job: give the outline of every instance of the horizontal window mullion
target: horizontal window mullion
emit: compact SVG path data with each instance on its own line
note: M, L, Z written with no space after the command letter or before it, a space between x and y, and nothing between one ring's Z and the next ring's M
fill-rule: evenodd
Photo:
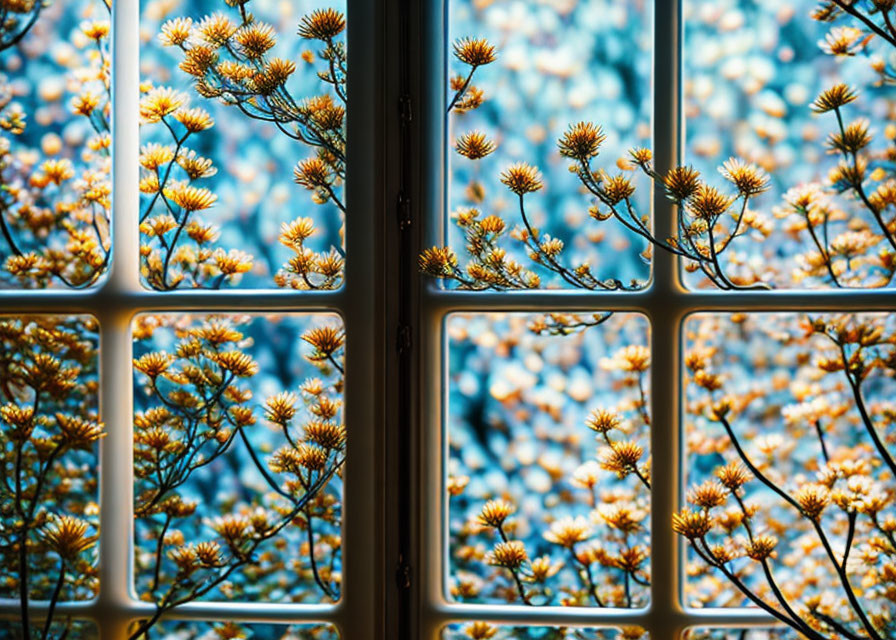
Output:
M538 607L487 605L447 604L432 606L422 616L433 624L440 625L481 620L494 624L531 625L600 626L629 625L644 625L649 619L649 611L642 609L612 609L552 606Z
M424 312L437 314L461 311L519 311L563 309L576 310L612 310L621 309L634 310L645 309L649 297L646 292L624 293L596 293L571 290L538 290L525 292L440 290L435 288L422 287L421 306Z
M446 604L429 608L422 616L432 624L437 625L483 620L496 624L562 625L583 627L625 625L649 626L652 617L650 609L635 610L568 607L535 607ZM668 621L684 625L707 626L769 626L775 619L758 608L745 609L715 609L693 610L678 614Z
M422 304L425 312L438 314L459 311L530 311L547 310L589 311L606 310L656 312L731 311L896 311L896 294L891 290L782 291L744 292L704 291L683 292L652 289L634 293L606 292L598 293L560 290L523 292L438 290L433 288L423 291Z
M270 311L295 312L338 311L344 308L346 296L343 291L304 293L267 291L227 291L205 292L184 291L166 292L140 291L112 291L99 289L95 291L80 292L62 291L44 291L0 292L0 313L30 312L35 313L48 313L73 312L95 313L101 310L116 310L123 313L149 311L194 311L213 312L220 311L251 312Z
M219 602L195 602L181 605L163 615L160 620L187 620L208 621L231 620L249 623L331 623L340 621L344 616L338 605L314 605ZM78 602L57 603L55 615L69 615L78 620L103 620L110 612L110 608L97 602L82 603ZM135 601L117 608L118 616L139 620L153 615L155 608L152 604ZM0 602L0 619L17 619L21 611L17 601L5 600ZM46 603L40 604L36 603L29 608L37 619L47 611Z
M333 622L342 618L338 605L315 605L232 602L191 602L179 606L167 613L162 619L177 620L239 620L247 622ZM152 604L135 603L133 611L136 615L150 615L156 610Z
M595 310L642 311L674 310L681 311L896 311L896 294L891 290L806 291L745 292L699 291L681 293L650 290L632 293L585 293L576 291L484 292L429 290L422 295L424 309L434 313L448 313L456 311L511 311L548 310L591 311ZM339 311L347 305L345 291L303 293L267 291L173 292L110 292L101 290L85 292L55 291L0 291L0 313L30 312L36 313L81 312L90 313L103 308L134 312L147 311L281 311L310 312Z
M424 620L438 626L469 621L486 620L495 624L523 624L542 625L561 624L569 626L610 626L627 624L650 625L650 610L642 610L554 607L531 607L446 604L429 608L421 613ZM162 617L166 620L235 620L260 623L293 622L297 623L340 622L347 613L340 605L313 605L215 602L185 603ZM731 609L689 609L675 617L683 624L703 626L768 626L775 619L757 608ZM78 619L102 618L110 610L96 602L66 602L57 605L56 610L58 614L69 614ZM150 614L155 610L151 604L134 601L120 609L119 614L137 619ZM18 618L20 611L17 601L3 600L0 604L0 619ZM46 603L34 603L30 609L38 615L46 611Z

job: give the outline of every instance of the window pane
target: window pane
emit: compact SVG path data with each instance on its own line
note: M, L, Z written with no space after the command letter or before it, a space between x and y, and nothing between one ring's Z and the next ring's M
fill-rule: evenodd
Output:
M770 629L718 629L692 628L685 632L685 640L792 640L803 637L793 630L784 628Z
M649 441L648 326L645 317L629 314L587 316L514 314L453 314L446 319L449 360L447 434L449 445L446 486L449 509L449 547L448 589L452 598L464 602L639 607L647 605L649 577L649 537L648 530L650 467Z
M135 406L134 445L137 593L156 602L177 603L203 599L290 602L333 602L339 598L341 583L341 473L344 460L345 433L342 418L344 336L340 319L332 315L247 316L177 315L141 315L134 325Z
M643 630L636 627L627 627L623 629L596 629L568 627L506 626L493 625L486 622L475 622L473 623L452 625L444 630L442 634L443 640L479 640L489 638L496 640L647 640L650 636Z
M4 186L0 193L0 288L88 287L105 271L110 257L111 138L110 133L110 9L100 0L74 0L70 2L13 2L3 9L3 25L0 29L0 182Z
M91 623L74 620L69 620L62 622L54 622L50 632L53 637L63 637L73 640L98 640L99 636L97 628ZM21 622L0 621L0 637L19 638L23 637ZM31 625L31 630L32 637L37 637L43 630L43 624L39 625Z
M88 600L97 594L97 537L99 524L97 450L104 429L98 415L98 324L90 316L27 316L15 318L0 317L0 449L2 456L0 496L0 597L18 601L51 600L61 579L57 601ZM23 598L19 586L25 579L27 598ZM23 559L28 571L21 571Z
M571 287L591 289L643 286L649 276L649 264L639 255L647 245L618 224L602 223L588 217L593 198L570 165L600 169L634 178L634 173L617 168L616 162L631 146L651 144L652 2L611 0L536 3L506 0L485 3L466 0L449 2L449 34L447 142L448 168L447 209L452 219L443 221L450 247L459 255L462 273L452 284L470 287ZM598 159L590 153L579 162L573 150L562 156L558 141L579 121L603 127L603 134L585 127L576 135L595 144L605 135ZM646 188L633 195L632 206L649 226L651 192ZM512 187L501 180L510 166L524 161L539 171L518 168ZM538 242L526 244L521 234L527 227L539 233ZM534 251L540 255L540 266L527 255ZM510 262L521 264L525 271L518 274ZM486 246L476 240L484 233Z
M777 288L857 286L886 286L893 278L892 254L896 249L892 207L878 200L879 221L869 206L879 189L891 190L894 176L892 161L893 138L892 85L881 81L892 47L877 37L866 40L867 26L858 19L833 11L829 22L813 19L813 10L822 6L813 0L741 2L737 0L685 0L684 91L686 124L685 161L701 172L707 182L733 195L739 192L719 174L721 165L734 156L762 168L769 178L768 191L750 198L741 234L719 257L723 271L735 282L749 284L757 278ZM816 97L840 83L850 86L857 99L839 107L837 113L815 105ZM854 134L866 128L872 139L846 154L833 145L831 135L841 135L838 119ZM733 229L744 199L740 197L716 225L716 242L721 247ZM851 187L840 167L862 166L860 188ZM687 279L692 286L707 286L708 279L699 271ZM850 55L833 55L837 41L846 46ZM871 23L883 23L880 12L870 17Z
M783 611L787 609L774 592L777 588L801 617L809 616L832 634L836 623L857 630L864 627L862 620L886 620L893 615L892 582L887 576L896 548L888 542L896 529L893 511L894 474L893 413L896 321L891 314L759 314L692 315L685 324L684 404L687 436L686 475L688 510L677 516L674 529L698 542L688 545L685 604L696 607L737 607L750 605L750 594Z
M308 0L284 4L269 0L224 4L214 0L142 1L141 6L141 267L143 282L154 289L242 287L261 288L334 289L341 284L343 261L342 223L344 214L346 61L344 1Z
M166 621L158 624L157 630L161 638L175 640L225 640L250 638L254 640L338 640L339 635L333 626L321 624L283 625L229 622L206 622Z

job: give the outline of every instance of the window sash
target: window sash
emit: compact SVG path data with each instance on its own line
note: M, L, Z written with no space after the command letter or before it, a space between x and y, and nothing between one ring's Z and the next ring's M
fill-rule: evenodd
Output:
M760 609L690 608L682 606L684 547L671 529L672 514L677 511L684 493L681 387L683 321L689 314L704 311L896 311L896 294L891 290L788 290L733 292L717 290L687 291L681 280L678 259L668 252L654 251L651 283L637 292L567 290L507 292L449 290L423 278L419 289L420 379L417 446L419 537L417 560L420 584L416 638L437 640L446 624L483 620L498 624L594 627L642 626L652 639L679 638L687 627L769 627L775 620ZM654 480L651 495L651 573L650 604L642 609L535 607L451 603L445 596L448 574L448 518L444 487L448 449L446 433L447 417L447 346L442 325L447 314L455 312L499 312L504 311L560 312L623 311L644 313L650 321L651 473ZM423 212L433 212L425 220L422 246L445 245L446 161L445 80L449 54L447 20L449 0L426 2L422 20L422 76L427 82L420 95L423 117L421 138L423 166L430 167L421 180ZM684 129L681 106L682 0L654 0L653 145L656 169L661 174L681 161ZM661 193L653 198L654 229L658 238L674 236L674 207Z
M83 291L59 290L0 290L0 313L7 315L30 313L91 313L100 323L100 407L107 434L100 443L100 492L99 596L92 601L59 603L55 615L68 614L95 623L103 640L126 639L129 623L152 615L155 606L137 599L133 586L133 386L131 322L141 312L227 311L232 312L335 312L343 317L346 334L345 418L348 430L344 479L343 565L344 585L340 601L334 605L227 602L193 602L178 607L162 619L237 620L247 622L332 623L344 638L374 638L381 611L376 585L381 584L382 536L370 534L382 527L381 457L370 453L380 450L384 422L378 410L382 393L382 320L373 316L383 284L378 265L382 234L377 197L379 185L378 145L381 111L378 107L381 33L377 28L384 0L347 0L350 79L347 86L351 103L369 106L348 111L347 205L354 213L346 219L346 272L344 288L330 292L256 291L191 291L157 292L144 289L139 281L139 162L139 48L139 0L116 0L112 9L113 86L113 259L99 286ZM19 619L20 613L18 600L1 600L0 619ZM32 621L37 622L46 612L47 602L32 602Z
M131 320L144 311L337 312L344 318L347 340L345 416L348 429L344 521L344 583L342 599L335 605L198 602L180 606L165 619L232 619L250 622L327 622L335 624L346 640L396 637L382 630L405 628L408 637L437 640L445 623L484 619L497 623L590 626L641 625L656 638L675 637L688 625L746 626L767 625L770 619L760 611L727 609L686 610L680 604L682 549L668 525L682 495L679 446L681 430L679 407L681 326L686 314L699 311L895 311L896 296L889 290L732 292L684 290L675 258L655 251L651 286L639 292L546 291L503 293L444 290L417 272L412 259L408 276L413 282L415 386L399 389L395 376L396 291L385 285L402 271L394 251L400 233L391 209L399 189L398 111L392 109L402 95L396 67L404 54L399 22L408 4L412 11L411 63L414 78L411 99L422 118L416 123L415 165L424 167L412 198L416 248L440 243L445 202L445 73L448 51L446 31L447 0L348 0L349 100L355 107L348 112L348 159L345 285L334 292L248 291L177 291L164 293L144 290L138 280L138 57L139 0L116 0L113 10L113 257L110 272L91 290L0 291L1 313L92 313L100 322L101 409L108 433L100 445L100 595L95 601L59 604L57 610L95 621L104 639L125 637L128 623L152 613L152 605L139 601L132 591L133 524ZM651 498L652 561L651 604L643 610L450 604L444 594L448 550L443 482L446 453L443 384L447 367L443 328L444 315L456 311L584 311L595 310L642 311L651 323L651 445L655 483ZM657 170L662 171L678 162L683 125L680 114L680 0L655 0L654 113L654 142ZM392 582L398 531L412 527L411 619L397 620L393 600L399 592ZM413 482L405 486L389 464L403 437L411 440ZM672 205L660 196L654 202L654 224L659 236L672 235ZM395 397L410 392L412 399L412 433L398 433ZM400 491L410 491L412 522L402 522L394 515ZM0 618L18 618L18 601L0 601ZM35 620L47 607L33 602Z

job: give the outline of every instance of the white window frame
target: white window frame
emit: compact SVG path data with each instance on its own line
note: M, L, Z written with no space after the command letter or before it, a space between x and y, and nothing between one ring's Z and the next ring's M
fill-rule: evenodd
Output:
M774 619L759 609L686 608L681 600L684 548L670 523L683 498L681 388L681 355L682 325L687 315L698 312L896 311L896 296L892 289L732 292L717 290L687 291L681 280L678 261L671 253L654 251L651 284L639 292L586 292L571 290L502 293L447 290L422 277L418 280L421 384L416 450L416 507L419 544L415 556L419 576L414 639L437 640L445 625L479 620L514 625L556 625L599 628L634 624L647 630L652 640L678 640L688 627L741 628L773 626ZM498 312L502 311L562 312L623 311L643 313L650 322L651 456L651 581L649 606L638 609L537 607L453 603L446 596L448 559L447 503L445 488L447 449L446 427L447 350L443 329L444 317L453 312ZM444 245L446 159L445 81L450 45L446 38L448 0L426 1L421 23L422 92L423 167L430 167L421 180L423 218L426 224L422 246ZM681 89L682 0L654 0L653 111L653 126L655 167L660 174L680 163L684 134ZM661 193L653 198L654 232L662 238L674 235L674 207Z
M153 615L154 605L137 599L133 579L133 381L131 324L136 314L147 312L338 313L344 321L346 334L345 418L348 432L344 476L343 587L340 602L330 605L224 602L194 602L179 606L161 619L236 620L243 622L331 623L343 638L382 638L383 488L382 477L384 362L383 319L377 316L384 277L380 265L383 230L380 197L383 173L381 140L382 0L347 0L349 66L348 95L351 103L367 107L349 110L346 201L353 214L347 217L345 233L347 259L344 287L333 292L298 292L286 290L149 291L139 283L139 162L139 0L115 0L112 12L113 256L109 270L97 287L85 290L0 290L0 315L86 313L96 317L100 325L100 408L107 435L100 443L100 498L99 595L92 601L59 603L55 614L95 623L103 640L127 639L129 624ZM17 599L0 601L0 620L18 619L22 613ZM32 602L31 619L36 624L46 613L47 602Z

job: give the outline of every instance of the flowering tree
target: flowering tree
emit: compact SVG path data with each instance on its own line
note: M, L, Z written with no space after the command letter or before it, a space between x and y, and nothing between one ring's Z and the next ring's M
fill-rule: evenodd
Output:
M205 597L337 601L341 590L341 477L346 439L341 417L344 336L339 326L289 324L281 350L301 339L308 363L318 372L292 392L272 393L261 406L252 399L258 383L270 389L275 376L249 354L257 330L248 319L214 318L190 320L145 315L134 326L140 409L134 419L135 516L137 587L142 597L157 606L154 615L132 628L132 637L146 637L170 608ZM312 150L313 155L297 163L293 179L319 203L333 202L344 213L346 64L343 14L327 8L299 19L299 39L322 46L302 54L303 64L314 65L316 55L327 70L316 75L332 92L301 99L286 88L297 63L268 55L276 42L274 29L251 16L245 4L221 6L224 11L196 21L177 17L163 24L158 40L185 56L180 71L194 80L196 98L167 86L142 85L141 124L166 133L170 143L150 141L141 148L141 269L147 285L160 290L188 287L219 288L251 269L252 255L217 246L218 230L200 217L217 202L217 195L205 185L218 169L201 152L215 119L200 103L215 99ZM0 238L7 284L28 288L92 286L110 261L110 127L109 4L89 5L76 25L60 4L22 3L1 7L0 36L5 68L20 75L0 81ZM90 317L41 316L2 320L3 357L0 366L0 388L5 394L0 412L5 467L1 561L9 594L22 602L22 638L79 637L90 629L56 613L57 601L89 598L97 594L96 442L103 434L97 411L97 325ZM342 281L342 246L317 254L305 242L317 231L311 217L300 217L283 226L279 240L294 255L275 278L275 285L301 289L337 288ZM211 513L198 507L210 487L208 470L225 468L244 458L256 475ZM330 637L325 628L270 631L286 637ZM50 601L46 616L33 621L28 605L35 599ZM212 630L220 637L242 637L239 625L222 625ZM41 69L58 69L66 92L57 91L56 76L35 80ZM179 340L174 353L154 348L158 341ZM69 92L65 111L40 103L59 100ZM59 35L72 32L63 49L51 49ZM262 344L262 359L269 363L271 346Z
M134 361L145 391L142 410L135 415L135 503L138 585L141 596L156 605L156 614L135 628L131 638L143 638L165 612L181 604L206 597L277 597L273 589L284 590L290 600L338 600L340 589L341 522L339 480L344 462L345 430L341 420L344 336L340 327L325 325L305 329L301 338L310 348L305 357L321 374L305 380L297 393L285 391L267 397L261 413L277 435L270 445L262 445L258 411L252 403L253 378L259 374L259 365L247 351L254 341L243 331L250 319L214 317L192 319L143 316L136 331L139 357ZM239 459L254 467L256 482L243 484L221 504L215 493L222 481L207 471L240 464ZM173 352L151 348L174 337ZM279 446L262 459L258 451L277 442ZM288 552L290 547L301 550L298 559Z
M72 95L68 108L69 114L77 119L78 135L70 137L78 143L70 144L54 130L33 132L26 109L15 99L12 79L5 75L0 76L0 175L3 187L0 197L0 253L4 260L1 284L34 288L58 284L74 288L89 286L103 273L110 259L110 192L111 145L110 128L109 5L93 3L90 18L72 31L71 38L75 46L68 52L71 59L62 62L72 70L67 79ZM31 1L2 9L3 21L0 27L0 50L8 57L12 49L24 42L46 48L54 36L46 33L35 35L32 29L45 4ZM65 17L47 15L47 22L68 28ZM40 149L33 148L39 136ZM44 15L59 12L47 10Z
M650 358L643 318L616 316L595 332L549 332L543 327L561 317L492 316L481 318L459 316L449 319L451 384L450 473L451 595L462 601L633 607L646 603L649 576L647 524L650 482L648 390L646 378ZM597 389L592 393L573 391L574 401L549 394L548 381L570 363L587 370L597 365L598 371L580 381ZM501 449L503 459L535 459L532 470L521 465L478 460L493 448ZM471 372L483 377L476 386L487 387L492 400L483 407L476 393L464 391ZM531 368L518 365L535 356L544 364ZM602 405L589 411L586 404L599 396ZM614 350L609 336L630 345ZM501 481L487 482L488 474L501 475ZM541 493L550 509L540 512ZM538 444L529 441L534 431ZM537 446L537 457L528 447Z
M893 376L894 328L888 319L870 314L778 317L766 327L750 315L688 320L686 399L688 506L675 515L671 528L688 542L687 597L689 606L758 606L803 636L813 638L886 639L894 634L894 501L896 494L891 408L887 399ZM695 284L726 290L803 286L837 288L888 287L896 273L896 180L891 123L877 139L873 122L849 116L863 91L838 81L820 93L809 108L837 126L825 142L825 152L837 160L825 180L793 186L767 217L759 208L773 181L759 164L732 157L718 169L727 188L714 184L689 164L658 174L649 148L633 147L612 172L596 164L608 134L588 120L571 124L556 144L587 199L589 217L603 225L614 222L647 247L645 259L658 249L678 256ZM638 512L615 495L593 495L593 515L536 518L531 499L494 480L505 494L484 499L487 474L473 467L476 476L450 474L447 489L453 505L479 502L479 515L451 532L452 596L466 601L498 598L527 605L552 604L559 589L562 605L633 606L633 587L649 583L649 540L635 546L624 536L620 547L597 543L614 537L595 533L595 523L620 533L638 531ZM475 176L463 192L474 203L451 214L464 237L464 261L450 245L428 248L419 258L420 270L457 288L507 290L559 286L590 290L640 289L645 283L601 277L587 261L577 261L561 239L539 230L530 211L530 197L547 189L539 168L522 160L506 166L498 178L510 195L494 201L514 214L518 224L482 209L484 186ZM586 461L571 478L544 452L531 463L549 473L553 486L544 499L550 514L564 511L569 486L595 486L600 470L633 479L649 496L649 462L627 417L616 407L601 406L582 421L603 444L596 461ZM892 2L838 2L820 2L811 18L832 25L820 48L834 58L868 56L879 86L893 84L892 54L896 40ZM659 238L635 199L637 174L658 186L675 208L675 234ZM494 62L500 54L484 40L461 40L455 44L455 59L473 71L452 78L451 114L477 68ZM529 331L574 340L612 317L607 313L590 316L550 314L530 322ZM504 430L525 419L538 441L549 442L530 409L516 406L527 397L492 384L488 391L508 412L491 427ZM797 243L795 268L783 273L777 260L748 261L738 247L748 243L778 242L775 233ZM495 153L500 141L477 128L456 135L456 154L474 164ZM496 354L518 351L527 342L511 331L504 342L488 335ZM490 398L477 413L451 418L464 424L463 437L494 409ZM468 638L501 637L499 628L480 622L458 631ZM568 551L566 558L540 554L540 537ZM520 362L543 361L543 347L530 346L519 354ZM638 402L619 394L625 408L648 407L643 388ZM474 90L473 106L484 103L484 91ZM468 455L451 462L469 470ZM636 417L647 429L651 417L644 412ZM642 347L623 343L622 355ZM639 371L631 360L622 371ZM521 439L502 447L525 447ZM613 520L624 514L632 526ZM482 579L502 575L506 583ZM475 497L463 497L475 483Z
M65 637L71 623L54 624L53 610L60 599L87 599L97 592L96 558L97 510L96 442L103 436L103 425L98 421L96 397L97 377L97 325L93 318L74 316L64 319L46 317L0 318L0 391L3 403L0 409L3 479L0 485L0 566L3 576L3 597L16 598L21 602L23 637ZM32 631L28 607L31 599L50 600L46 621Z
M792 316L695 317L686 329L692 344L686 361L691 477L700 479L687 494L688 506L675 515L672 528L690 542L691 554L689 596L697 605L727 605L750 601L809 638L856 637L885 638L893 635L893 585L894 473L890 410L883 400L892 388L894 347L892 319L877 314L809 316L797 323ZM722 342L738 333L743 349L727 349ZM790 384L775 385L774 377L784 370L792 377ZM739 371L752 371L747 385L734 382ZM777 360L766 360L769 348L779 350ZM723 582L736 587L733 594Z
M796 267L792 273L779 273L773 259L759 266L748 264L735 251L738 243L767 242L775 228L768 216L755 209L761 195L769 189L769 178L760 166L732 157L718 169L727 187L715 186L690 165L674 167L662 176L653 169L651 149L636 146L617 162L619 173L595 165L607 136L600 125L586 121L571 124L557 142L557 149L589 199L588 216L601 224L613 220L635 238L646 242L645 259L655 248L679 256L688 272L700 274L702 285L731 290L807 285L842 288L889 286L896 271L896 185L892 168L895 153L891 139L876 144L868 119L849 120L850 105L858 99L858 90L840 82L823 91L810 106L815 113L836 119L837 129L825 142L827 152L840 158L825 181L798 185L786 193L783 204L773 209L774 216L786 222L785 232L801 240ZM546 189L540 170L527 162L517 162L502 170L499 180L511 194L520 224L513 228L497 214L486 214L477 206L460 208L452 216L464 235L468 262L461 267L459 255L449 246L435 246L423 252L418 263L425 273L466 289L524 289L541 287L544 275L563 286L589 290L618 290L644 287L641 281L626 283L597 276L589 264L564 258L565 242L541 231L532 221L526 197ZM892 84L895 74L885 58L896 45L889 2L829 2L822 2L812 15L815 20L833 24L821 48L834 57L868 56L880 84ZM450 80L456 92L448 111L464 113L483 104L483 91L469 84L475 70L498 59L495 48L482 39L460 39L455 45L455 58L471 70ZM637 173L659 187L676 208L675 233L667 239L654 235L647 212L638 210L635 201ZM466 160L479 161L495 152L498 144L481 130L471 130L456 136L455 151ZM508 238L522 244L523 252L532 263L531 269L513 258ZM482 185L474 180L466 190L473 203L482 202ZM469 96L469 106L459 96Z
M10 77L0 77L0 165L4 186L0 224L6 283L27 287L63 286L84 287L93 284L108 266L110 255L110 127L109 6L101 4L104 15L80 24L71 36L79 59L62 61L69 71L70 115L83 118L92 131L72 147L65 136L32 129ZM255 19L245 3L221 4L221 11L201 17L182 16L165 21L158 36L162 46L179 50L183 58L177 71L190 79L198 101L216 101L270 127L313 155L296 162L293 181L310 192L313 203L335 205L341 219L344 215L346 76L345 15L333 9L315 10L299 20L298 38L320 48L302 52L302 64L319 66L314 75L329 91L303 98L290 88L290 79L297 71L297 61L270 55L278 40L273 26ZM207 219L218 199L215 189L218 166L200 149L207 148L215 121L209 111L175 88L144 81L139 115L148 141L141 149L141 270L146 285L162 291L183 287L216 289L236 282L254 267L256 257L246 251L219 246L220 228ZM279 241L291 255L272 278L274 286L298 289L333 289L341 285L344 257L341 242L326 251L313 251L307 242L318 230L313 217L302 216L282 225ZM54 20L67 28L68 19L56 7L42 12L47 3L33 2L3 8L0 50L37 49L49 58Z
M342 217L346 212L341 189L345 179L346 55L344 14L332 9L315 10L299 20L298 37L321 47L316 54L310 50L303 53L305 64L313 64L317 55L321 69L315 74L331 92L300 98L289 89L289 79L297 71L296 61L271 55L278 39L273 26L255 18L248 10L248 2L222 4L222 11L195 18L183 15L164 22L158 38L163 46L179 50L182 60L178 68L189 77L200 100L215 101L267 126L313 154L295 164L294 181L311 192L312 201L318 204L334 203ZM154 87L148 82L141 103L141 121L146 125L162 125L169 141L146 143L141 153L143 206L141 216L143 277L152 288L167 290L182 286L216 289L252 270L254 257L243 251L215 246L219 231L197 216L213 207L218 198L210 186L200 186L218 172L211 159L199 155L193 146L202 144L203 133L215 126L207 110L189 106L187 95L168 86ZM301 217L283 225L278 239L293 254L274 277L275 286L297 289L335 289L342 281L344 251L340 245L322 253L311 250L305 241L317 232L312 217Z

